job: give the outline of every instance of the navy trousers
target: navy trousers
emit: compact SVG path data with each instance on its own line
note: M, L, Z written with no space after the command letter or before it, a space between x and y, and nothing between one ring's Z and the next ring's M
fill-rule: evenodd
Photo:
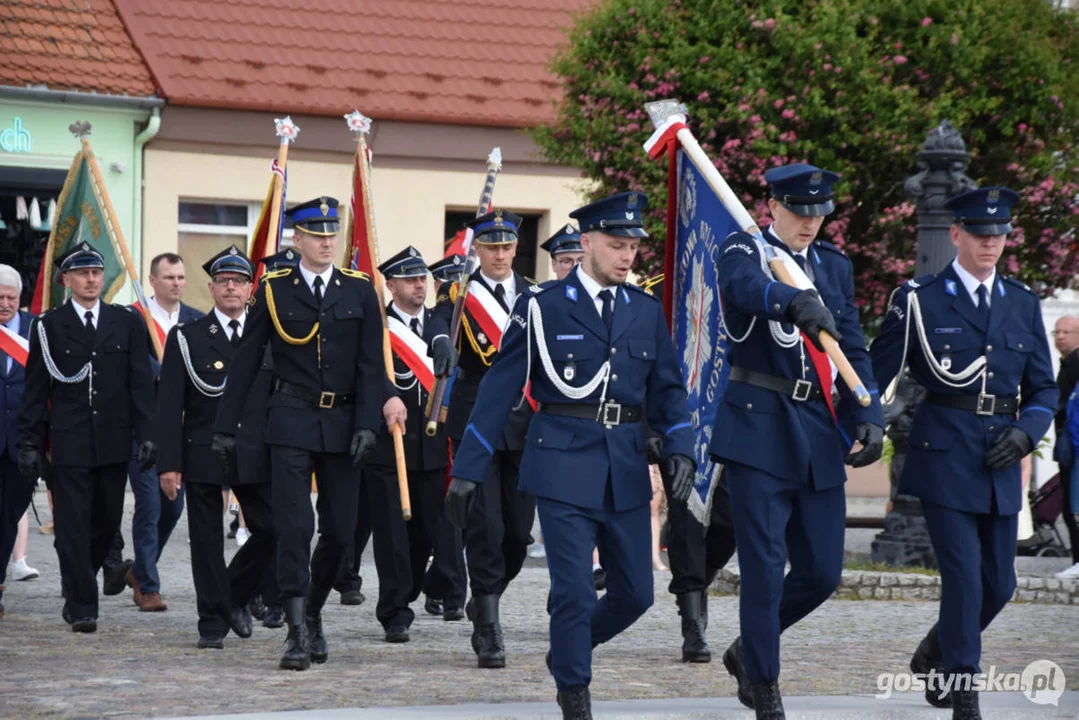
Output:
M537 508L543 529L551 586L550 640L553 674L559 691L577 690L590 685L592 648L616 636L635 622L653 603L653 575L651 565L651 523L649 505L615 513L609 485L603 509L586 509L544 498L537 498ZM592 550L599 549L607 575L606 594L597 600L592 568Z
M844 485L820 491L812 488L812 477L801 483L793 483L760 470L736 463L726 465L740 570L740 626L748 679L753 684L777 683L780 672L780 634L814 610L832 595L841 580L844 543L846 507ZM784 577L785 565L789 555L791 571Z
M1016 587L1014 560L1016 551L1018 515L975 514L924 502L922 508L941 573L941 598L938 635L945 672L980 673L981 633L1012 598Z
M178 492L176 500L169 500L161 490L156 467L143 471L135 459L136 445L132 440L132 458L128 466L128 475L134 498L134 511L132 519L132 542L134 549L134 563L132 571L139 584L142 593L160 592L160 581L157 564L165 546L183 512L185 492Z

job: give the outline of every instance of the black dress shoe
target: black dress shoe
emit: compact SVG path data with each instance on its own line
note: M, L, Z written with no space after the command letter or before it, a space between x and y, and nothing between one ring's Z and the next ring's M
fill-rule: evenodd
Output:
M61 616L64 622L70 626L74 621L74 619L71 614L66 604L62 608Z
M588 687L576 690L558 692L557 701L562 711L563 720L592 720L590 693Z
M324 637L321 616L321 612L313 612L308 610L306 617L306 623L309 637L310 657L311 661L318 664L325 663L328 659L328 645Z
M284 612L289 628L286 644L286 649L279 663L281 669L302 671L308 669L311 663L310 646L310 640L305 615L305 597L287 598L284 602Z
M128 559L123 561L118 565L103 571L103 594L107 596L114 596L120 594L128 586L126 578L128 571L133 567L133 560Z
M285 623L284 609L279 605L267 606L265 614L262 620L263 626L267 628L281 628Z
M398 626L392 626L385 629L385 641L389 643L404 643L409 642L410 638L408 627Z
M198 649L224 649L224 644L223 635L219 633L207 633L205 634L200 634L198 642Z
M477 598L474 604L474 615L472 639L472 645L477 657L477 667L482 668L504 668L506 663L503 632L499 620L498 604L500 599L498 595L484 595Z
M229 620L230 627L235 634L241 638L249 638L252 634L252 627L253 623L251 614L245 605L245 607L237 608L232 609Z
M785 715L778 684L772 683L768 684L758 684L752 685L751 690L757 720L785 720Z
M737 697L744 706L750 709L754 709L754 702L745 668L744 656L741 641L739 636L723 654L723 663L728 672L737 681Z
M938 625L933 626L914 652L909 665L912 672L923 676L927 679L925 694L926 701L932 706L940 708L951 708L953 704L951 693L942 691L939 683L935 683L930 687L928 679L932 671L936 670L935 677L943 678L943 662L937 633Z
M263 621L267 612L267 608L260 593L252 597L248 604L248 608L254 620Z
M366 599L364 594L359 590L348 590L340 593L340 605L357 606L362 604Z
M702 616L702 608L701 591L692 591L681 594L676 597L677 604L681 618L681 630L683 638L682 655L682 662L703 663L709 663L711 659L711 653L705 637L705 622Z
M951 698L953 702L953 711L952 720L981 720L981 718L978 695L978 691L972 690L956 690L951 693Z
M92 633L96 632L97 626L96 618L80 618L74 620L71 624L72 631L78 633Z
M605 589L607 580L607 573L602 567L593 570L594 586L596 591L601 591Z
M428 596L425 601L424 608L427 613L434 616L439 616L443 615L443 607L440 600Z
M463 609L458 607L459 608L446 608L443 610L442 617L444 621L459 621L465 619L465 613Z

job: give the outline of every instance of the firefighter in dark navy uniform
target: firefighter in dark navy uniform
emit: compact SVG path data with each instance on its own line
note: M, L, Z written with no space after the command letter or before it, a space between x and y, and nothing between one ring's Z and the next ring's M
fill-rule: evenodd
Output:
M383 329L379 301L366 275L349 269L334 268L339 228L336 199L321 197L288 210L296 231L294 242L301 257L300 266L263 274L251 308L239 350L233 362L215 426L214 447L226 466L234 460L236 436L243 421L247 396L260 368L267 343L271 349L274 378L265 421L265 439L270 448L274 523L277 536L278 583L289 629L288 644L279 666L298 671L327 660L328 649L322 628L321 609L339 574L354 536L361 485L359 469L374 449L388 392L383 353ZM315 521L310 502L312 471L318 486L319 540L313 552L309 549Z

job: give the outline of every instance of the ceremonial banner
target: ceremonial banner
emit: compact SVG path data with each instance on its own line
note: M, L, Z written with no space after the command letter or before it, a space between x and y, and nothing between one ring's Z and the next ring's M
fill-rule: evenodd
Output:
M287 185L287 171L281 167L275 158L271 166L272 172L268 190L257 222L249 243L248 256L255 267L255 274L253 280L256 286L264 270L261 259L277 252L280 248L281 233L284 226L284 214ZM270 221L273 211L275 192L280 182L281 194L277 212L276 232L272 229ZM274 236L271 240L271 232Z
M667 261L672 270L665 277L664 290L673 300L667 307L671 317L672 333L685 381L694 436L694 456L698 469L695 490L688 503L691 512L705 527L709 524L712 493L720 468L710 458L709 451L717 408L726 387L729 370L727 359L728 338L723 320L716 270L719 246L729 234L740 228L688 155L678 148L674 166L677 183L677 212L669 216L674 232L668 232Z
M162 346L166 343L167 338L167 334L155 318L151 317L153 324L153 328ZM142 315L144 311L144 307L141 302L136 301L133 305Z

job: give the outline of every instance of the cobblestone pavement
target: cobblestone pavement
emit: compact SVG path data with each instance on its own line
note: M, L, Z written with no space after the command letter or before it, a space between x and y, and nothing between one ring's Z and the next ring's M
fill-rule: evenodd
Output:
M51 536L40 535L32 521L29 560L43 575L30 582L8 582L4 600L8 615L0 624L0 718L209 715L245 712L487 702L553 702L555 689L542 660L548 644L544 603L548 582L545 568L527 566L505 595L502 611L509 665L505 670L478 670L470 648L468 622L448 623L425 614L419 605L410 644L386 645L374 615L377 580L369 553L363 563L365 603L358 607L340 606L334 593L324 615L330 647L330 662L299 674L276 670L285 631L258 627L249 641L228 636L225 651L197 651L196 619L185 516L165 550L160 567L167 613L139 613L129 592L102 599L98 633L74 635L60 619L59 575ZM936 603L832 600L783 637L781 686L785 695L875 694L879 672L904 672L912 650L936 617ZM595 700L730 697L735 689L718 659L737 631L737 597L713 597L709 633L715 660L709 665L681 664L679 619L667 587L669 572L656 573L656 605L626 633L595 652L593 690ZM1011 603L984 637L984 670L1020 671L1033 660L1048 658L1063 667L1069 691L1079 689L1079 607ZM133 499L127 495L125 533L128 537Z

